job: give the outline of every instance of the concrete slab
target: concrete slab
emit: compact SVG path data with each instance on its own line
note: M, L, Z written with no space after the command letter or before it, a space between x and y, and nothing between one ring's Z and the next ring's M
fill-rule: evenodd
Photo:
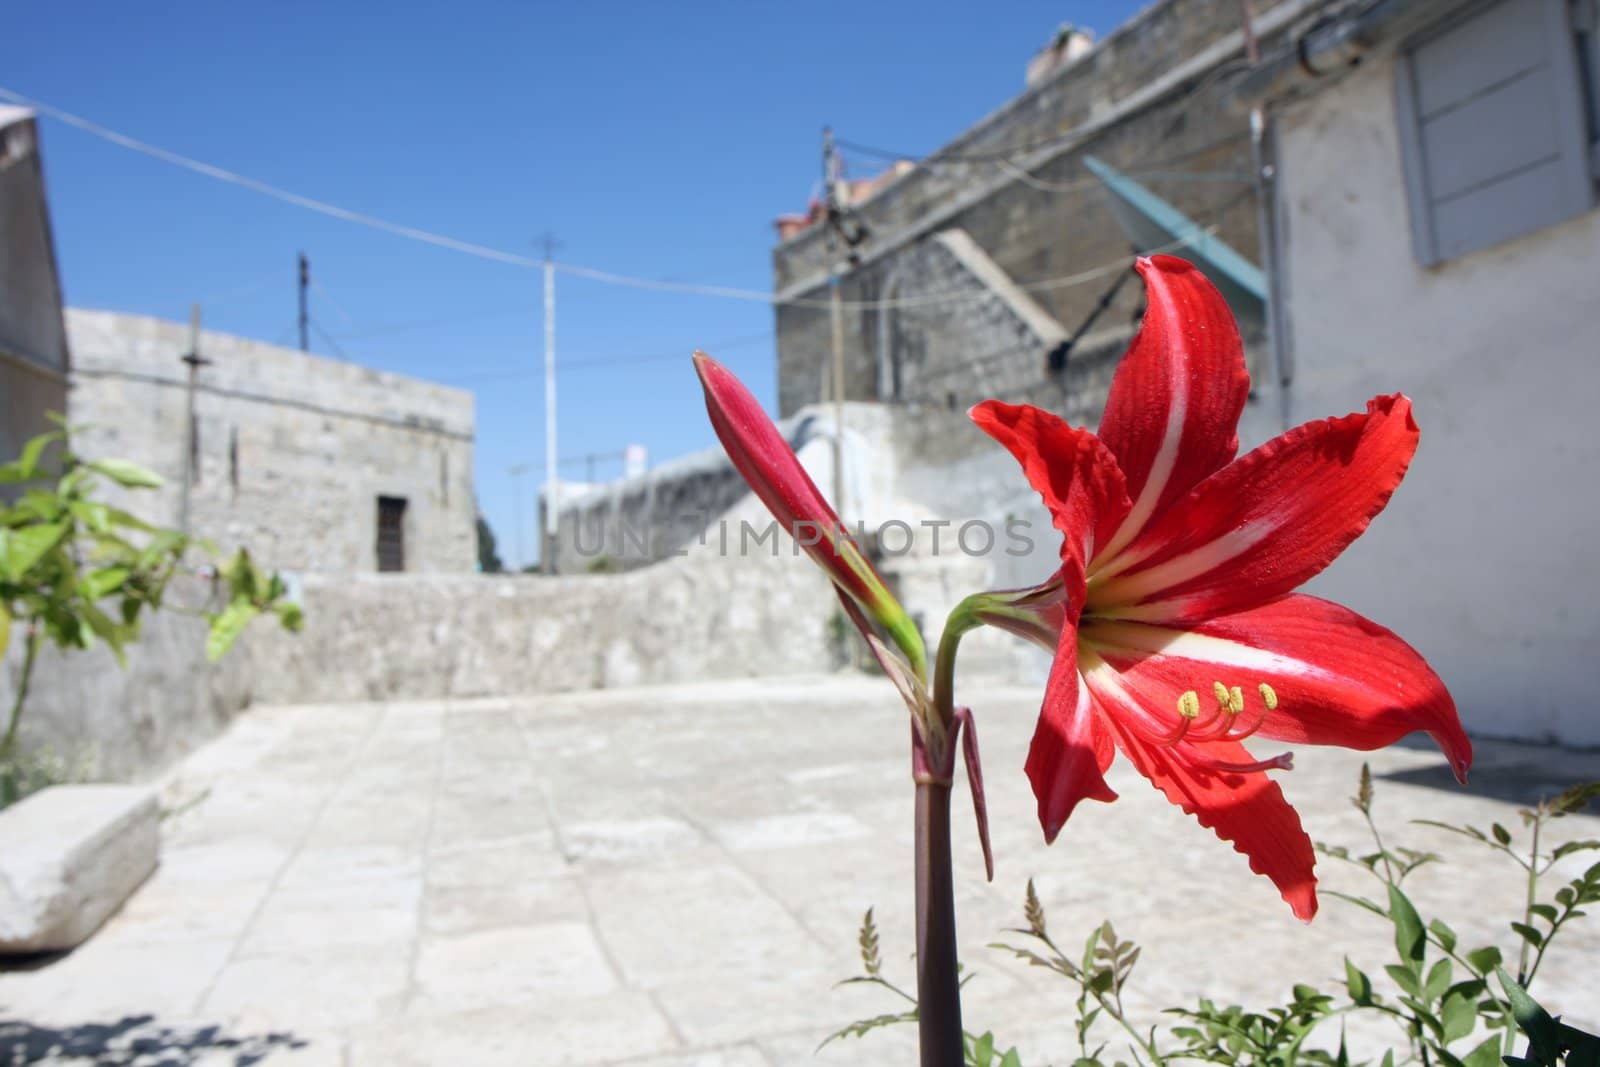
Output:
M161 838L155 792L143 786L63 785L45 789L0 812L0 955L73 949L96 930L156 868Z
M887 684L873 679L805 678L465 702L276 709L250 714L167 783L167 846L162 869L78 952L0 975L1 1050L10 1024L24 1027L17 1048L52 1026L101 1044L150 1030L184 1047L277 1034L264 1062L289 1066L466 1063L737 1067L910 1062L915 1039L910 1027L814 1049L831 1029L900 1007L882 990L833 984L857 972L856 925L875 906L887 972L911 984L910 799L903 713ZM1020 1046L1030 1067L1074 1058L1069 990L986 946L1019 921L1024 884L1033 875L1054 931L1073 942L1107 916L1145 951L1125 998L1138 1011L1210 996L1267 1005L1298 979L1338 980L1346 953L1378 968L1393 952L1385 926L1327 896L1316 922L1302 925L1246 863L1119 763L1110 776L1120 801L1083 806L1053 849L1043 846L1021 767L1037 706L1034 691L976 692L999 874L984 881L964 785L957 788L954 848L969 1027ZM1600 778L1600 755L1482 743L1471 790L1455 788L1431 749L1403 747L1369 755L1308 749L1280 780L1315 840L1360 847L1367 831L1347 799L1364 758L1378 775L1378 816L1395 842L1436 850L1448 861L1407 880L1420 907L1451 922L1465 941L1511 943L1503 926L1524 892L1516 868L1487 863L1469 842L1408 824L1414 818L1515 824L1515 806L1579 777ZM1536 992L1580 1025L1600 1026L1589 970L1600 949L1599 923L1575 926L1547 959ZM1325 888L1360 889L1362 873L1324 860ZM1584 815L1559 824L1560 837L1600 837L1600 819Z

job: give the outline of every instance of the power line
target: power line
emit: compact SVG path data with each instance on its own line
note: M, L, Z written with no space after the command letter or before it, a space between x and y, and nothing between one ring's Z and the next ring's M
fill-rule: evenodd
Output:
M545 268L545 261L489 248L328 204L149 144L0 86L0 96L119 145L187 169L321 214L457 252L521 267ZM829 298L781 297L768 291L725 286L672 282L634 277L600 269L552 261L549 268L577 277L623 287L748 301L773 305L826 309L831 306ZM906 298L838 301L842 310L866 310L924 306L963 299L980 299L992 293L987 287L974 286ZM1020 286L1026 290L1047 291L1086 283L1126 267L1125 258L1074 274ZM1199 233L1152 250L1151 254L1176 250L1194 242Z
M346 310L335 300L331 294L317 277L310 278L310 284L329 304L339 315L343 319L347 326L354 326L354 320Z
M315 331L318 336L331 347L336 355L342 360L349 361L349 358L334 339L314 317L309 322L311 329Z
M598 369L614 366L686 359L689 348L685 347L673 351L642 355L619 356L569 361L564 370L569 373L589 369ZM542 371L519 370L447 377L445 381L455 384L469 384L481 382L524 379L540 376ZM765 332L760 334L740 336L698 346L710 352L723 351L773 339L774 333Z
M381 324L360 331L338 334L346 341L429 329L494 318L527 316L530 312L527 306L519 306L471 312L459 315Z

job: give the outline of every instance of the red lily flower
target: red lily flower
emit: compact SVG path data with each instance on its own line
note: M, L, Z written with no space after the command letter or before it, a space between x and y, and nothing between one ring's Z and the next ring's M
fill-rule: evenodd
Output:
M1251 869L1270 878L1300 919L1316 911L1313 846L1268 770L1290 768L1289 756L1255 761L1242 743L1249 736L1370 750L1422 729L1434 738L1463 782L1472 754L1449 693L1421 656L1392 633L1341 606L1292 591L1327 566L1384 507L1410 462L1420 434L1404 395L1377 396L1363 413L1301 425L1239 459L1236 427L1249 387L1237 326L1217 290L1190 263L1164 256L1137 261L1149 293L1145 322L1115 375L1098 435L1034 407L984 401L971 417L1018 459L1063 536L1060 572L1038 589L993 596L983 620L1053 647L1056 654L1026 766L1047 840L1052 842L1080 799L1115 800L1103 776L1118 748L1169 799L1248 857Z

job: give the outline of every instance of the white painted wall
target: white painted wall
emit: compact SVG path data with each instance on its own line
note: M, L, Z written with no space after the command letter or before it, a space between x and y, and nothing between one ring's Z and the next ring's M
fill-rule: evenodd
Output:
M1395 117L1392 61L1383 60L1281 113L1281 204L1286 225L1288 310L1296 371L1290 399L1293 422L1361 409L1376 392L1404 391L1413 398L1423 437L1411 473L1376 524L1310 590L1350 605L1398 632L1426 655L1450 685L1470 732L1600 746L1600 710L1595 681L1600 669L1600 324L1600 211L1427 270L1413 260Z

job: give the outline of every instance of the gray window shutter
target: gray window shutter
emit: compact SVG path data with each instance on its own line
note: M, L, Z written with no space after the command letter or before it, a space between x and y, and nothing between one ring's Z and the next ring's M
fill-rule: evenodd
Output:
M1454 16L1405 48L1397 67L1397 106L1416 258L1428 266L1558 222L1591 209L1595 196L1584 108L1567 0L1498 0Z

